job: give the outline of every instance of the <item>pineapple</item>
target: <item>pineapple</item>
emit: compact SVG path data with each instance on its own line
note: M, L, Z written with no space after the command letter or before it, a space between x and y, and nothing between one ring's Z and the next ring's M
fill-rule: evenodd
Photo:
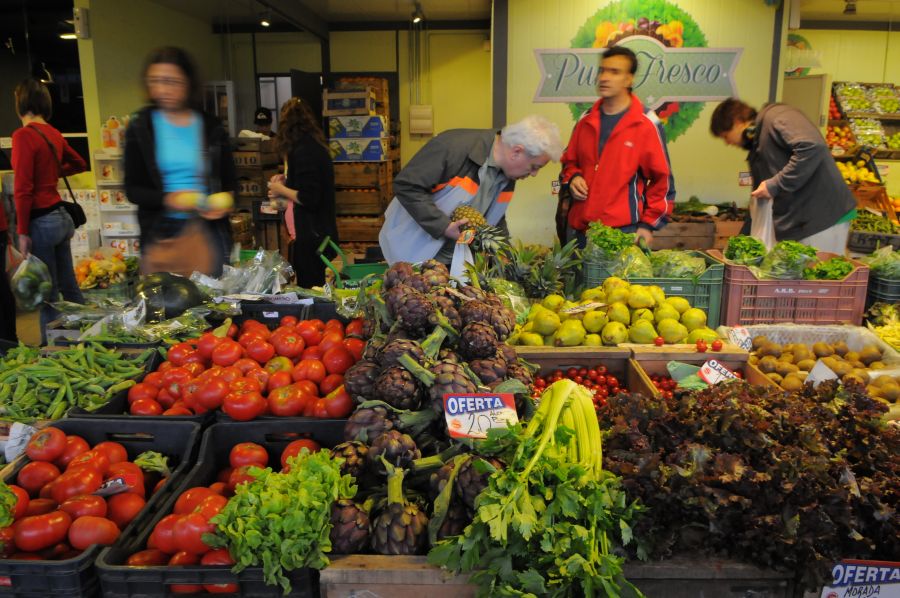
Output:
M463 219L468 219L471 226L477 229L486 226L487 223L483 215L475 209L470 206L464 205L460 205L453 210L450 217L453 222Z

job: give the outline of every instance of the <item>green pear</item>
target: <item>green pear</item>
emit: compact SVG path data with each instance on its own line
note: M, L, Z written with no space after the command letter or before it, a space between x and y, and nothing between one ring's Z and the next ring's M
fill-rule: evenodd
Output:
M650 309L644 308L633 310L631 317L631 323L632 325L641 320L646 320L652 323L654 322L654 317L653 313Z
M685 342L690 344L694 344L699 340L704 340L708 342L719 340L717 333L713 330L707 327L697 328L691 331L690 332Z
M668 297L665 301L673 307L681 314L682 314L690 308L690 305L688 301L682 297Z
M581 300L598 301L602 302L605 301L606 296L605 292L601 286L589 289L585 289L580 296Z
M651 285L646 287L655 301L656 305L662 304L666 298L665 293L662 288L657 285Z
M539 334L527 332L522 332L519 337L519 344L526 346L543 346L544 342L543 337Z
M705 327L707 323L707 316L705 312L698 308L691 308L682 313L680 321L689 331Z
M658 335L658 334L650 320L641 319L631 326L631 327L628 331L630 341L638 344L652 344Z
M614 346L626 341L628 337L628 333L627 329L623 323L616 321L611 321L602 329L601 336L603 344L609 346Z
M545 336L552 334L560 327L561 323L560 317L555 313L549 310L545 310L538 314L532 321L532 330L536 333Z
M682 342L688 336L688 331L685 326L674 319L664 319L659 322L657 326L659 334L667 344L673 344Z
M565 313L567 310L578 307L580 304L573 302L569 301L565 301L562 305L557 313L559 314L561 320L564 321L568 319L574 319L581 320L583 317L583 312Z
M603 290L608 296L611 290L617 288L623 288L627 289L630 285L630 283L618 277L609 277L603 282L602 286Z
M677 309L667 302L662 302L654 311L654 319L657 324L664 319L669 319L680 320L680 314Z
M586 332L580 320L571 319L563 322L556 333L555 346L577 346L581 345L586 335Z
M625 287L615 287L605 294L607 303L614 303L619 302L626 303L628 300L631 292L629 288Z
M599 333L608 321L606 313L600 310L593 310L584 314L582 321L585 330L590 333Z
M620 302L616 302L611 304L607 310L607 317L610 322L618 322L624 325L629 324L631 319L630 311L625 303Z
M630 289L630 294L627 301L628 305L633 309L648 308L653 308L656 302L646 287L634 285Z
M602 346L602 337L598 334L594 333L592 334L587 334L584 339L583 346Z
M541 302L542 306L552 311L558 311L563 304L567 300L563 296L556 294L552 294L545 297Z
M526 321L531 321L539 314L544 311L552 311L549 310L539 303L535 303L530 306L529 311L526 317Z

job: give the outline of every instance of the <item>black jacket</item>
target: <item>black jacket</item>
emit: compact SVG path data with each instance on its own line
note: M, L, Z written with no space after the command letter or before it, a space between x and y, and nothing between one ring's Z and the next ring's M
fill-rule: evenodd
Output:
M299 204L294 204L294 216L296 237L295 250L300 247L315 250L326 236L330 236L334 243L338 242L335 211L334 168L329 151L308 135L303 135L290 151L285 186L296 191Z
M163 183L156 159L152 114L153 106L142 109L131 121L126 131L126 143L124 155L125 167L125 189L128 200L138 206L141 248L145 247L154 240L154 229L158 229L160 221L165 213ZM204 137L210 162L207 185L210 193L222 191L236 192L237 186L236 172L228 136L224 128L217 118L204 113ZM227 216L208 223L221 239L226 247L230 247L230 227Z

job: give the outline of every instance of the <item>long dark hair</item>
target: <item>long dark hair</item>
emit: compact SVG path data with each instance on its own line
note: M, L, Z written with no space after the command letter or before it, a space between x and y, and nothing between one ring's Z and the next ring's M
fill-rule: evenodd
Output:
M180 68L188 81L188 88L187 103L189 108L200 111L203 109L203 86L199 71L192 57L182 48L170 46L166 46L152 50L145 62L142 74L142 79L149 99L149 90L146 83L146 77L150 67L155 64L171 64ZM154 101L150 97L151 104Z
M297 97L292 97L283 104L281 109L275 141L276 151L281 155L288 155L304 134L310 136L318 143L327 149L327 143L322 128L308 103Z

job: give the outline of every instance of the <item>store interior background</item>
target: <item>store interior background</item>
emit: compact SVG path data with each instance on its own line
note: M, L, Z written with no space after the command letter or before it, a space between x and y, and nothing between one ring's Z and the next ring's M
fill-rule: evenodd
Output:
M185 47L195 56L205 80L233 82L237 129L250 128L257 103L255 75L287 75L290 70L397 74L401 130L401 162L405 164L430 137L410 135L406 122L415 85L410 69L410 18L415 6L410 0L74 0L74 6L89 9L89 37L66 42L77 48L87 136L92 152L99 147L101 123L111 115L127 115L145 103L140 73L145 56L154 47L171 44ZM421 103L433 105L434 131L460 127L488 128L496 125L495 115L504 113L507 123L531 113L543 114L557 123L566 139L574 123L566 103L533 103L539 75L534 50L540 48L568 48L577 29L608 1L593 0L419 0L426 19L422 40L429 61L418 82ZM834 80L900 83L900 0L856 0L857 15L845 15L845 0L786 0L782 9L763 0L673 0L696 21L711 47L744 48L735 75L738 95L755 106L781 97L787 33L795 31L809 40L821 65L810 72L825 72ZM734 201L745 205L750 188L738 186L738 173L745 169L744 154L709 136L708 121L715 104L711 101L686 133L668 145L680 201L694 195L707 202ZM508 216L512 236L545 243L553 241L555 201L550 188L559 168L552 166L519 185ZM72 0L4 0L4 37L35 20L42 10L71 14ZM12 83L22 78L23 44L14 60L0 44L0 75L6 83L0 110L12 111ZM494 96L498 52L505 57L506 99L498 109ZM888 193L900 195L900 163L878 162L887 172ZM91 172L73 178L75 188L95 186ZM41 61L39 48L30 48L31 62ZM269 29L259 26L262 15L273 21ZM41 26L72 27L64 21ZM22 19L23 3L33 15ZM498 32L507 45L496 47ZM789 16L799 10L800 20Z

